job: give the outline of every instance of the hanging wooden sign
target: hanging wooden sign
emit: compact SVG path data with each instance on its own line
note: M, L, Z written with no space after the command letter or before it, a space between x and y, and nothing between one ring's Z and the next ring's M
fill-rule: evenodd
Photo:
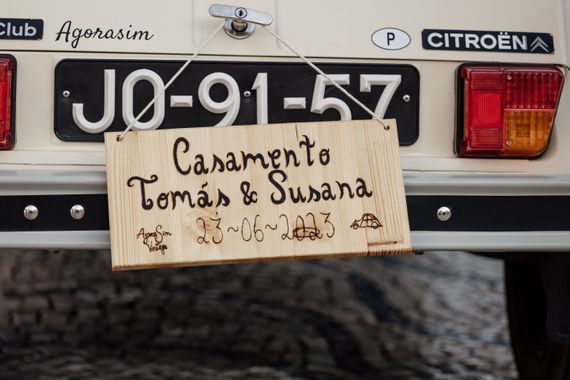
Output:
M377 120L355 121L176 129L128 133L122 141L116 140L120 133L106 133L107 174L113 270L230 263L288 258L312 258L411 252L411 244L395 120L387 120L390 130L385 130Z

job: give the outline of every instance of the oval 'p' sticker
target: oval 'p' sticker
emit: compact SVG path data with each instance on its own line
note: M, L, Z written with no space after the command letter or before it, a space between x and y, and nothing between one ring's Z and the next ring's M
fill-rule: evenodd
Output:
M383 49L388 50L398 50L402 49L406 47L410 44L411 40L410 36L405 31L395 28L383 28L376 31L372 34L372 42L377 46Z

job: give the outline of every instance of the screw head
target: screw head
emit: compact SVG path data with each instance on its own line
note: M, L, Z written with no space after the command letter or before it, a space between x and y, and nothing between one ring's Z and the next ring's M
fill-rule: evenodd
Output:
M252 94L251 91L247 90L245 92L244 90L243 96L247 98L251 97Z
M409 103L411 100L411 96L407 94L405 94L402 98L403 101L407 103Z
M80 220L84 218L85 214L85 208L81 205L75 205L71 207L70 212L71 217L76 220Z
M29 205L24 208L23 213L24 216L27 220L31 221L35 220L39 216L39 212L38 208L34 205Z
M438 220L442 222L446 222L450 220L452 216L452 212L450 208L445 206L441 207L437 210L437 216Z
M68 98L70 95L70 91L66 90L65 89L62 93L63 97Z
M506 79L510 81L511 79L512 81L512 75L510 74L508 75L507 75Z
M511 140L510 138L505 141L505 142L507 146L511 146L513 142L512 139Z
M239 7L241 8L237 8L235 12L236 17L240 18L241 19L246 17L248 13L246 9Z

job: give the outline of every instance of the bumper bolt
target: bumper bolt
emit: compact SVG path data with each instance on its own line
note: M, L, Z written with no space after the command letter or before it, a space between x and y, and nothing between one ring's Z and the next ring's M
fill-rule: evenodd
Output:
M85 214L85 208L81 205L75 205L71 207L70 212L71 217L76 220L80 220L84 218Z
M442 222L446 222L450 220L452 216L452 212L450 208L445 206L441 207L437 210L437 216L438 220Z
M37 207L33 205L29 205L25 207L23 213L24 216L27 220L32 221L36 219L39 215L39 211Z

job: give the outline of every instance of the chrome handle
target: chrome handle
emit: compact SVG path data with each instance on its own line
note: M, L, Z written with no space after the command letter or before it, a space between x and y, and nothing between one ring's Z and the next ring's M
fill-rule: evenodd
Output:
M221 18L225 18L226 22L224 28L227 34L235 38L243 39L249 37L253 32L255 28L255 24L266 26L271 24L273 20L272 16L265 12L254 9L222 4L212 4L209 9L210 16Z
M266 26L271 24L273 20L271 15L265 12L254 9L222 4L212 4L209 9L210 16L216 17L235 20L239 21L250 22L252 23Z

